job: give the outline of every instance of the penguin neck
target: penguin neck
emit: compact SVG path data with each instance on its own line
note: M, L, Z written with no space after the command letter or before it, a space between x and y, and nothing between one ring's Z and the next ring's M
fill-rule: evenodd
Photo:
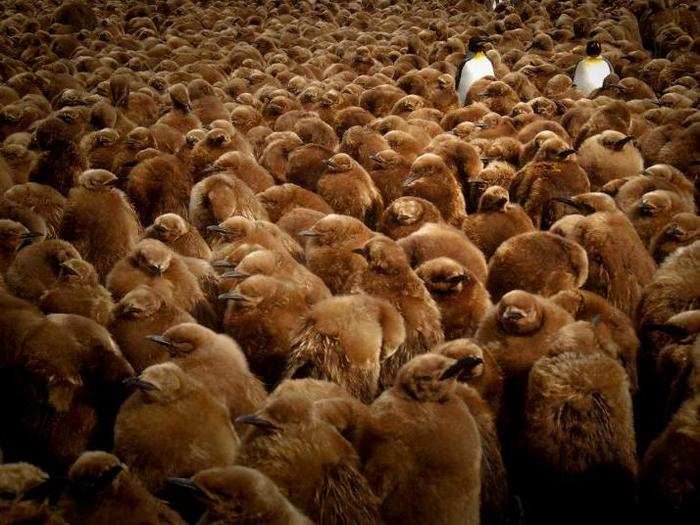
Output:
M473 59L487 59L487 58L484 52L482 51L478 51L474 53Z

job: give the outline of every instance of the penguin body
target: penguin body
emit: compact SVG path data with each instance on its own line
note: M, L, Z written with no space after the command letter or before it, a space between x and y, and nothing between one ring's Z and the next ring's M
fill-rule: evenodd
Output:
M579 62L574 73L574 85L586 98L595 90L603 86L604 79L614 71L610 63L600 55L601 49L600 43L596 41L589 41L586 48L586 57Z
M456 82L459 100L461 107L465 104L466 97L470 87L475 81L488 75L495 76L493 66L491 62L484 52L480 51L474 54L471 58L466 60L458 71L456 77Z

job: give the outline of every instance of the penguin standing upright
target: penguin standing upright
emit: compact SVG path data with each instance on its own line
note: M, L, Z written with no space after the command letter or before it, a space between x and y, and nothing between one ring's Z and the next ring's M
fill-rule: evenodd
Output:
M455 78L459 100L461 107L465 104L466 97L470 87L475 81L489 75L495 77L493 66L486 54L484 45L486 41L483 37L472 37L469 41L468 48L469 52L457 71Z
M614 71L611 65L607 60L600 56L601 50L601 46L599 42L595 41L589 41L586 46L586 57L578 63L574 76L574 86L586 97L593 91L603 86L604 79Z

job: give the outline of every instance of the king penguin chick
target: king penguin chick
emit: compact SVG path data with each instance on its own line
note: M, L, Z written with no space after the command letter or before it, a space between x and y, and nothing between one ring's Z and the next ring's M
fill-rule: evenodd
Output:
M168 360L170 355L165 347L146 338L147 335L164 333L170 327L184 323L194 322L194 318L184 310L149 286L145 285L139 285L125 294L114 308L108 328L122 352L137 373L141 373L146 367Z
M80 255L71 243L60 240L46 240L26 247L19 251L5 273L5 282L9 291L19 297L35 302L39 299L44 292L58 281L61 270L61 264L72 259L81 259Z
M171 361L175 363L186 373L201 383L213 396L221 401L228 409L232 419L256 411L267 394L261 382L249 371L246 359L237 344L228 336L216 333L195 323L184 323L169 328L162 334L152 334L146 338L165 347L170 355Z
M40 234L30 232L22 223L7 219L0 219L0 274L4 274L11 264L19 250L26 244L30 243L35 239L42 236Z
M550 296L564 289L579 288L587 281L589 264L586 251L576 242L548 232L535 231L514 236L502 243L490 259L486 286L493 300L497 301L509 291L518 289L546 296Z
M337 213L357 218L369 226L374 226L383 210L384 205L382 196L369 175L355 160L345 153L338 153L326 161L327 171L317 182L317 192L333 209Z
M412 165L408 178L404 182L404 195L424 198L436 206L444 220L449 224L458 227L466 216L466 206L460 186L454 175L440 156L432 153L426 153L417 158Z
M528 512L538 523L555 523L550 518L577 510L570 518L571 523L585 524L599 514L599 510L591 507L589 501L606 502L606 513L614 522L627 519L635 508L637 466L632 404L627 377L622 367L610 358L599 354L585 355L565 353L555 357L545 358L536 363L531 372L525 404L525 437L527 458L526 489Z
M5 198L20 205L30 209L35 213L41 216L46 223L48 236L56 239L66 201L65 197L52 187L45 185L29 182L26 183L14 185L4 193Z
M481 281L468 269L458 262L448 257L438 257L424 262L416 268L416 274L423 282L440 309L445 339L449 340L473 336L481 319L487 310L492 306L489 295Z
M403 193L403 184L409 173L411 163L398 153L391 149L387 149L379 152L371 156L376 166L369 174L382 196L384 203L388 204L401 197Z
M384 236L377 236L367 241L362 247L354 250L366 260L366 268L358 277L353 292L364 292L386 300L395 306L404 319L406 334L405 342L398 348L396 352L383 362L380 378L380 384L385 387L391 385L400 367L415 356L426 352L444 340L439 308L420 279L410 267L405 253L397 243Z
M525 165L517 174L510 187L510 196L512 201L520 204L532 220L535 226L539 227L545 203L555 197L568 197L590 191L590 184L587 176L576 160L572 160L570 156L576 152L563 141L557 137L544 141L532 161Z
M696 214L684 212L674 216L665 226L651 241L649 250L655 260L658 264L662 263L667 257L680 247L689 245L700 238L700 217Z
M192 257L207 260L211 257L211 250L197 230L179 215L172 213L168 213L156 217L153 222L145 231L145 237L156 239L162 242L180 255L186 257Z
M214 312L199 284L197 277L190 271L184 259L175 253L161 242L154 239L142 239L127 256L119 260L107 277L106 286L116 299L120 299L128 292L142 283L151 286L160 293L171 299L180 307L188 312L201 322L208 324L215 323L213 318Z
M24 523L36 523L44 525L63 525L67 523L51 504L54 489L60 489L62 484L39 468L31 464L23 462L16 463L5 463L0 466L0 510L0 520L9 525L18 525Z
M217 225L211 225L207 227L208 231L219 235L219 242L211 242L216 246L226 244L232 248L245 244L258 244L268 249L288 254L299 261L303 260L303 251L300 245L289 235L273 223L262 220L254 220L241 216L232 216Z
M627 136L615 130L606 130L585 140L576 151L579 164L587 173L591 186L591 191L597 191L609 181L639 174L643 170L644 160L633 142L633 137Z
M403 318L389 302L364 294L337 296L320 302L312 308L305 319L304 325L293 341L285 378L309 377L331 381L340 385L362 402L371 403L377 393L381 362L391 356L405 340L405 331Z
M530 218L519 205L510 203L508 190L500 186L489 186L481 196L476 213L468 215L464 220L461 226L462 230L473 244L481 250L485 258L489 260L498 247L505 241L519 234L534 231L534 226Z
M485 281L487 270L485 258L479 249L471 243L461 231L447 224L427 223L418 230L397 241L406 254L412 267L416 268L425 262L438 257L449 257L464 266L480 283Z
M223 318L223 326L227 334L240 344L254 373L258 374L268 386L277 383L286 365L293 338L301 327L303 316L309 311L309 306L305 299L303 290L292 281L265 275L255 275L246 279L231 290L219 295L219 300L226 301L226 308Z
M289 391L282 395L272 394L261 410L254 414L239 418L239 422L248 424L254 427L244 438L237 464L258 470L275 482L291 503L320 525L329 525L346 522L361 525L372 525L380 522L377 499L360 471L359 457L351 444L340 434L341 430L317 412L308 397L300 392ZM355 406L351 401L344 400L351 408Z
M82 454L69 469L68 476L68 489L59 502L59 507L69 523L92 523L106 525L115 525L119 523L131 525L154 525L158 524L181 525L185 523L175 511L149 493L138 478L114 455L100 451L89 451Z
M382 394L371 406L360 435L358 450L363 458L363 472L381 503L380 511L384 522L414 524L431 523L458 524L478 524L480 495L482 450L477 426L468 408L456 393L457 382L453 379L464 370L479 364L480 360L469 358L457 361L438 354L424 354L414 358L399 369L395 385ZM420 487L414 483L414 479L421 479Z
M114 305L110 293L100 284L94 268L89 262L81 259L70 259L61 263L57 282L46 290L39 299L39 306L45 314L56 313L77 314L93 320L102 325L107 325Z
M310 228L299 233L309 239L306 246L306 260L308 268L322 279L333 295L338 294L349 293L357 276L364 268L365 264L362 257L352 251L360 247L373 235L372 231L359 220L348 216L331 214L320 219Z
M234 466L202 470L190 479L178 478L169 478L170 483L183 488L206 505L206 514L197 522L201 525L212 525L222 523L255 523L259 525L313 525L311 521L295 507L291 503L274 482L258 470L236 465Z
M113 187L117 180L115 175L105 170L88 170L78 177L78 186L70 191L65 207L59 232L61 238L72 243L86 261L92 263L99 277L103 280L116 262L127 254L135 247L141 232L141 227L135 212L123 192Z
M235 266L224 261L217 261L221 265L232 266L236 270L222 274L222 277L242 280L254 275L267 275L290 280L299 286L304 292L307 304L312 305L332 295L320 277L312 273L303 265L287 254L282 252L264 249L259 249L247 255Z
M123 404L118 414L114 430L115 452L143 482L151 493L163 487L167 477L188 477L202 469L231 465L235 461L240 443L238 436L231 423L230 415L225 406L212 396L203 385L188 375L174 363L169 362L148 367L138 377L127 381L137 389Z
M505 390L499 426L507 450L519 436L523 415L522 407L529 371L536 361L547 353L547 344L552 335L560 328L572 322L573 318L569 313L548 299L520 290L513 290L503 296L499 302L487 312L480 325L474 338L482 348L491 351L503 373Z
M443 222L440 212L433 203L418 197L407 196L398 198L389 204L384 211L377 225L377 231L395 240L397 240L408 235L421 228L424 224L429 222L438 223Z

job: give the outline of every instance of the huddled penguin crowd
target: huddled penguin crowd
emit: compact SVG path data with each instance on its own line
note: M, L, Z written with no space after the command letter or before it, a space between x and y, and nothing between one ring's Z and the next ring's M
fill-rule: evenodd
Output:
M700 47L700 8L688 0L107 0L3 0L0 8L0 525L154 525L158 524L353 525L697 524L700 519Z

